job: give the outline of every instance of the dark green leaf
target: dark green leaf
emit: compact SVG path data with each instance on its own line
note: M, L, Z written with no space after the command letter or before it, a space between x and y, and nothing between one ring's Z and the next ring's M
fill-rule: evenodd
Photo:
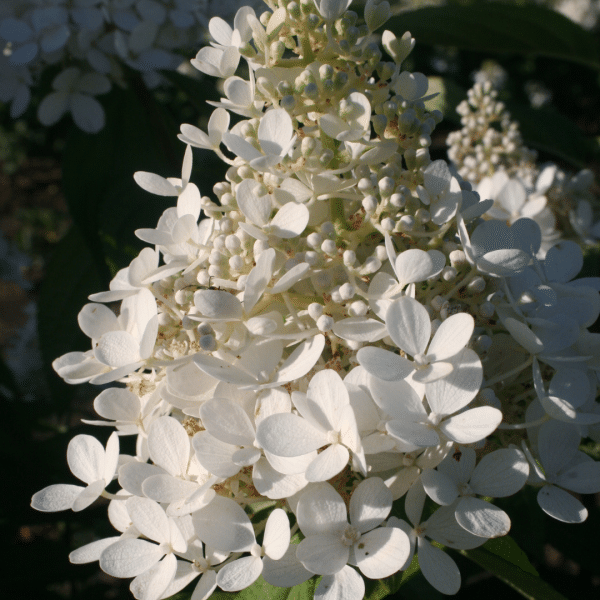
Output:
M166 110L158 104L139 79L133 78L129 88L125 91L115 87L104 99L106 126L99 134L89 135L73 127L67 141L63 162L63 185L70 212L79 228L90 251L97 269L107 284L116 269L126 266L139 252L143 245L134 235L135 229L155 227L159 217L167 207L174 205L174 199L166 199L149 194L137 186L133 178L135 171L151 171L166 177L179 177L184 147L177 139L177 127Z
M211 595L210 600L313 600L315 590L317 585L315 577L303 584L290 588L281 588L270 585L261 576L253 585L246 589L236 593L231 593L220 591L216 591Z
M50 367L53 360L67 352L76 351L84 351L90 349L90 340L80 331L77 321L77 315L87 300L88 295L104 288L105 282L99 273L90 251L77 227L73 226L56 247L47 267L38 302L38 329L41 353L47 370L48 383L55 399L66 400L71 388L62 382Z
M454 46L463 49L495 54L514 54L552 57L580 63L595 68L600 68L600 55L598 45L592 34L559 13L541 6L475 2L466 6L457 5L421 8L402 12L388 21L385 27L400 35L409 30L419 44Z
M549 108L541 108L537 109L507 100L506 106L513 120L519 123L520 131L527 146L549 153L570 163L578 168L584 168L593 157L595 150L593 142L587 138L573 121L556 111Z
M418 559L415 554L409 567L405 571L399 572L387 578L378 581L365 579L366 589L365 600L381 600L397 591L419 572Z
M503 545L497 540L488 541L484 546L470 550L463 550L459 552L496 576L529 600L566 600L566 598L537 576L532 574L535 570L525 555L514 541L509 538Z

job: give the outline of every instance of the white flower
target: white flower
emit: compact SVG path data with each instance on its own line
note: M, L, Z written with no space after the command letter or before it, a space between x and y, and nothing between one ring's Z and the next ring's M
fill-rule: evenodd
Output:
M283 161L292 149L297 138L290 115L283 109L271 109L261 118L257 133L260 150L237 133L242 123L235 126L230 133L223 133L223 141L229 150L249 163L250 166L260 171L266 171Z
M87 435L78 435L71 440L68 447L67 458L71 472L88 486L86 487L64 484L56 484L45 488L33 495L31 503L32 507L43 512L52 512L70 509L76 512L85 509L97 499L111 482L115 474L119 455L119 444L116 432L110 436L105 449L94 437Z
M406 561L405 568L409 566L416 549L420 569L426 579L435 589L444 594L452 595L457 593L460 587L461 581L460 573L456 564L449 555L430 543L427 538L452 548L465 549L471 549L480 546L485 542L487 538L475 536L459 526L455 518L453 506L444 506L436 510L427 521L421 522L423 507L426 496L420 478L408 492L405 503L405 511L412 525L395 517L388 519L387 526L393 528L399 528L408 535L410 543L410 552Z
M510 520L506 513L494 505L479 499L475 495L494 497L510 496L520 490L526 483L529 473L529 466L524 454L517 449L501 449L485 456L475 468L476 455L474 449L460 446L456 452L450 454L438 465L437 470L426 470L422 472L421 479L426 493L437 503L443 505L451 505L460 497L459 503L455 505L455 516L458 524L472 534L487 538L497 537L507 534L510 528Z
M470 340L474 326L473 316L463 313L458 313L443 321L430 343L431 323L429 315L424 307L416 300L408 296L404 296L391 303L386 313L386 325L390 336L399 349L414 357L413 361L378 347L370 347L361 349L358 354L358 359L361 365L374 376L387 381L394 381L402 379L412 374L414 380L424 383L432 382L449 375L454 368L448 360L462 350Z
M159 600L175 576L177 567L175 552L186 552L187 543L175 521L167 516L158 503L146 498L133 497L126 501L126 507L132 522L139 532L147 538L157 543L135 538L124 538L104 550L100 558L100 566L107 573L115 577L125 577L140 576L152 569L151 579L144 587L145 591L141 600ZM131 586L136 586L135 579Z
M51 125L59 121L66 112L71 112L76 123L83 131L90 133L96 133L104 127L105 118L102 106L93 96L106 93L111 89L110 81L103 75L96 73L83 74L77 67L68 67L53 80L53 86L56 91L45 97L38 107L38 119L45 125Z
M312 486L301 495L296 509L299 526L305 537L297 547L296 554L303 566L310 571L324 576L315 594L324 600L336 598L340 588L348 600L360 600L364 593L364 582L348 564L356 565L365 576L374 579L384 578L401 569L408 558L410 547L409 541L403 530L380 526L388 515L392 506L392 495L380 478L369 478L360 483L351 496L349 509L350 523L348 523L346 505L341 497L329 483L323 483Z
M282 457L297 457L322 447L327 446L307 467L305 474L307 480L316 482L325 481L339 473L348 463L351 452L357 469L366 474L364 456L352 407L349 401L349 395L339 375L331 370L324 370L319 372L311 379L307 394L295 393L292 399L297 410L302 416L291 414L275 414L261 421L257 430L257 439L261 446L274 455Z
M586 520L588 512L581 502L565 490L569 490L578 493L595 493L600 491L600 465L578 449L580 436L575 428L556 421L552 421L542 424L537 437L538 454L543 471L533 457L529 449L523 445L532 470L530 480L533 485L542 485L537 496L538 503L544 512L557 520L569 523L579 523Z

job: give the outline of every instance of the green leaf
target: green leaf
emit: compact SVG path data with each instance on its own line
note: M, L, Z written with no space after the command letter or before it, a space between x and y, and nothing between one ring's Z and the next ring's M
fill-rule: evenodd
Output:
M90 251L82 235L75 225L70 230L57 245L47 266L46 275L42 284L38 304L38 329L40 348L44 363L49 386L54 400L66 408L69 397L72 393L72 387L62 382L50 366L53 360L67 352L87 350L91 348L90 341L80 330L77 321L77 315L87 300L88 295L104 288L104 281L97 268Z
M318 578L314 577L308 581L292 588L281 588L270 585L261 576L253 585L237 593L230 593L217 590L210 596L210 600L313 600Z
M365 600L380 600L396 592L420 571L416 554L410 565L406 570L397 573L387 578L380 580L375 580L365 579L366 587Z
M387 22L386 27L399 35L409 30L419 44L452 46L462 49L493 54L514 54L552 57L580 63L598 69L600 65L600 54L598 45L593 35L561 14L542 6L476 2L465 6L453 4L449 6L429 7L401 12Z
M506 106L513 120L519 123L519 127L523 138L527 146L549 153L568 162L579 169L584 168L594 156L597 151L592 141L586 137L578 126L567 117L550 108L534 108L511 101L506 101Z
M164 71L163 76L167 79L185 94L187 100L192 103L201 114L207 111L206 101L220 101L220 96L214 83L214 79L205 77L193 77L174 71Z
M180 175L184 146L177 141L177 127L167 111L155 101L152 95L138 78L133 77L127 90L116 87L102 99L106 114L106 127L96 135L87 134L73 127L67 140L63 161L63 185L70 212L89 249L97 270L105 280L103 290L116 269L126 266L139 252L144 244L133 235L135 230L141 228L154 228L163 211L174 204L174 199L157 197L139 188L132 177L136 171L151 171L167 177Z
M499 540L491 540L479 548L468 550L463 550L459 552L496 576L529 600L566 600L566 598L537 576L537 572L513 539L507 537L505 541Z

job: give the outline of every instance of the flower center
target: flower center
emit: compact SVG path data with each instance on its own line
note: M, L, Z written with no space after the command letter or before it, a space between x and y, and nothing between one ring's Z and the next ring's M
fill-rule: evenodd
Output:
M353 526L349 525L344 531L342 538L342 543L346 546L350 546L357 542L361 538L361 533Z
M416 368L419 369L423 369L430 365L430 361L427 355L421 353L414 355L414 361L416 364Z

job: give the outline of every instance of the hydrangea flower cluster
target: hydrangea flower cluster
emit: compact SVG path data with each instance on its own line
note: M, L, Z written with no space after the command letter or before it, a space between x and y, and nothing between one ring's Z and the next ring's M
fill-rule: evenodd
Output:
M148 86L153 87L164 81L159 72L177 69L183 61L179 51L193 48L206 29L207 15L231 15L237 3L209 0L53 0L44 4L38 0L4 0L0 9L0 45L4 46L0 59L0 101L10 104L10 113L13 118L21 117L30 103L32 87L37 86L42 72L53 64L65 67L52 81L53 91L44 97L38 109L39 120L44 125L54 124L67 112L71 113L76 124L86 132L95 133L104 127L104 111L95 96L107 93L113 84L125 85L124 65L140 72Z
M568 238L575 239L584 244L596 243L600 236L600 222L595 221L593 208L597 203L592 192L593 174L588 168L575 173L566 172L553 163L536 164L536 152L524 146L517 123L512 120L503 103L497 100L497 93L491 81L478 82L468 92L468 98L459 104L457 110L461 116L462 128L448 135L448 155L459 174L470 182L481 197L495 201L493 207L486 213L486 217L506 220L511 223L523 217L531 218L537 222L542 232L542 252L546 251L561 239Z
M367 1L362 24L347 0L271 0L259 18L248 6L237 11L233 27L216 18L209 25L214 44L200 50L192 63L203 72L226 79L206 133L191 124L182 125L180 138L187 146L180 178L137 172L134 179L147 192L175 199L154 228L135 232L149 246L79 313L79 326L91 340L91 350L66 354L54 362L55 371L68 383L126 384L102 390L94 403L99 425L116 428L105 446L89 435L76 435L66 452L70 468L83 485L54 484L33 495L32 506L40 511L82 510L101 497L110 500L108 516L118 535L90 543L70 554L72 563L96 562L113 577L131 577L134 597L145 600L167 598L190 584L194 600L206 599L217 587L234 593L251 585L261 576L272 585L289 588L320 576L314 598L360 600L366 591L363 577L380 579L407 568L415 556L425 577L440 593L457 593L461 575L453 559L432 542L459 549L472 549L510 530L510 516L487 500L514 494L527 484L537 488L541 510L564 522L582 522L588 513L572 493L600 492L600 465L578 449L583 435L600 439L600 411L595 401L600 365L600 335L587 331L600 313L600 279L576 279L584 258L576 242L561 241L542 253L542 228L532 218L489 217L495 201L481 196L443 160L431 160L428 149L441 113L427 110L428 79L401 67L415 43L409 34L382 33L383 52L370 35L390 17L389 3ZM225 180L213 187L218 202L203 195L191 180L193 148L214 150L229 166ZM135 456L119 454L120 436L137 436ZM248 79L234 75L242 58L248 63ZM424 512L427 496L437 510ZM118 315L106 304L120 302Z

